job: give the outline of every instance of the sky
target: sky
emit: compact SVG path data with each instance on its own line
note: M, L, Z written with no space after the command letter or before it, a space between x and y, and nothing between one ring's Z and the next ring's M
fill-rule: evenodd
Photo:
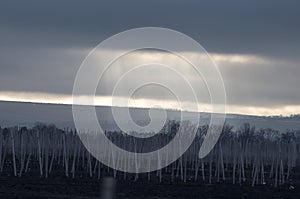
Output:
M76 74L83 60L98 43L111 36L129 29L143 27L162 27L172 29L186 34L201 44L211 56L213 60L219 67L226 89L228 112L245 114L266 115L286 115L300 113L300 55L300 2L291 0L283 1L276 0L270 1L237 1L233 0L223 1L181 1L177 0L151 1L69 1L62 0L42 1L29 1L1 0L0 5L0 100L43 102L48 103L72 103L71 95ZM162 57L177 66L183 68L187 67L176 58L161 52L137 52L129 55L116 63L108 73L104 83L108 85L115 78L122 74L118 68L124 67L124 63L133 64L132 60L147 62L152 58ZM154 103L152 98L157 98L158 102L164 100L170 105L166 108L174 108L172 98L163 91L153 91L155 88L149 88L143 93L139 93L144 99L135 102L134 106L143 107ZM108 93L103 90L99 90L99 105L110 105ZM209 100L203 99L204 111L210 111L206 107ZM127 85L134 84L130 80Z

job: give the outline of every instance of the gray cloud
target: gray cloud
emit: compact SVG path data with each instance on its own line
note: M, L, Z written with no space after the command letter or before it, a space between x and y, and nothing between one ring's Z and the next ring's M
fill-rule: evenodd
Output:
M275 59L271 59L270 62L265 64L252 62L241 64L220 63L219 65L221 69L226 88L228 99L228 103L232 104L243 105L263 106L268 107L286 105L300 105L300 100L299 84L300 82L299 77L300 71L299 62L282 61Z
M298 86L300 82L298 77L300 73L300 37L299 14L300 1L237 1L233 0L225 1L192 1L188 2L178 1L149 1L145 2L137 1L116 2L108 1L60 1L56 0L44 2L31 0L25 1L3 0L0 5L0 91L22 91L60 93L71 93L75 75L78 68L88 51L83 51L90 49L106 38L121 31L136 27L155 26L170 28L180 31L190 36L199 42L211 53L249 55L258 56L268 60L268 65L256 62L238 63L220 62L219 64L223 75L228 96L228 100L230 104L261 106L278 106L288 104L292 105L299 104L300 94ZM79 49L83 49L82 53L74 53Z
M300 5L300 1L245 1L231 0L222 2L218 1L191 1L187 2L179 1L153 1L141 2L136 0L123 2L103 1L60 1L56 0L44 2L31 0L19 2L5 0L0 2L0 20L1 28L3 43L7 45L16 44L32 45L77 46L83 46L90 47L95 45L100 41L113 34L132 28L144 26L159 26L174 29L185 33L194 38L211 52L263 54L279 56L298 56L300 47L300 28L299 24L300 16L298 9Z

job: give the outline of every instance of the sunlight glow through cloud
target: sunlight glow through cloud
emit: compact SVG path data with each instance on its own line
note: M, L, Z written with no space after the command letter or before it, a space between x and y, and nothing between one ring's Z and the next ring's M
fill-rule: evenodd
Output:
M140 62L166 62L179 68L184 71L189 75L191 72L187 65L175 56L169 53L157 51L137 51L120 58L115 64L115 69L113 66L107 78L108 83L119 75L123 73L121 66L125 68L139 63ZM0 100L3 101L31 102L36 103L42 103L65 104L71 105L73 101L72 95L68 94L60 94L35 92L0 91ZM227 113L231 113L255 115L285 115L296 114L300 112L300 105L277 105L265 107L265 106L249 104L242 105L228 104L227 107ZM272 65L272 60L267 58L254 55L240 54L224 54L210 53L210 55L213 60L219 67L222 71L226 71L228 67L237 67L253 65L268 66ZM179 103L173 99L155 97L155 93L150 92L150 99L147 95L144 97L140 97L136 99L130 99L127 104L118 104L118 106L144 108L150 108L156 105L166 109L181 109ZM112 104L112 98L105 94L97 94L97 95L94 99L94 104L91 104L89 96L82 95L82 105L111 106ZM204 100L200 102L197 106L200 109L196 110L191 109L187 111L195 111L212 112L212 106ZM89 50L77 49L68 49L68 52L77 55L81 54L82 55L86 54ZM116 50L109 50L105 49L103 53L116 53ZM200 90L204 96L205 87L199 85ZM188 106L190 102L181 102L185 103L186 107L193 107L193 105ZM193 56L193 52L184 52L190 56ZM189 78L193 81L192 76Z
M6 92L0 92L0 101L30 102L35 103L63 104L68 105L72 105L72 95L56 94L44 93ZM265 107L245 106L231 105L227 105L227 113L238 114L242 114L264 116L279 115L288 116L292 114L300 113L300 105L292 105L273 107ZM179 102L169 100L141 99L130 99L127 105L125 104L120 104L120 107L148 108L152 108L157 105L165 109L172 109L181 110L178 107ZM96 96L94 99L95 103L93 104L85 103L90 96L82 96L82 105L108 106L112 106L112 98L105 96ZM199 110L202 112L212 112L212 108L210 104L198 104ZM182 102L188 105L189 102ZM189 111L198 111L190 109ZM189 107L193 107L192 105Z

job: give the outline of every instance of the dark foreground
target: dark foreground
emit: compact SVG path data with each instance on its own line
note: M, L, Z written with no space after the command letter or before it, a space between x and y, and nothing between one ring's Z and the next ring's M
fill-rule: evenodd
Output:
M109 194L114 193L115 198L144 198L148 199L167 198L181 199L192 198L300 198L300 138L298 132L288 132L282 135L271 129L257 131L247 123L239 131L233 131L231 127L224 127L222 136L214 148L206 158L199 159L198 154L207 131L207 127L201 127L191 146L178 160L161 170L138 175L119 172L106 166L91 156L82 143L76 131L58 129L53 125L40 124L30 129L17 127L0 129L0 199L5 198L97 198L112 199L112 197L101 197L104 193ZM91 140L102 139L104 135L117 145L135 153L154 151L166 145L174 136L179 126L177 122L169 122L164 131L151 137L154 138L148 142L140 142L121 132L107 132L107 134L79 134L83 136L90 136ZM104 152L110 160L117 157L116 162L120 165L138 168L134 158L129 158L125 156L113 156L110 150L102 149L98 152ZM186 136L176 139L178 145L191 131L186 127ZM151 159L148 164L157 164L161 159ZM115 176L116 180L105 176Z
M115 198L132 198L136 199L145 198L147 199L170 198L182 199L187 198L265 198L300 198L300 194L299 185L294 185L294 189L289 186L280 187L276 188L268 186L257 186L253 187L246 185L219 184L207 185L202 185L191 183L184 183L178 182L170 183L149 182L146 180L140 179L137 181L128 181L117 180L115 183ZM71 198L77 199L82 198L101 198L101 192L103 192L103 180L89 179L88 178L82 179L57 178L53 177L47 179L36 177L21 177L23 178L2 176L0 178L0 198L5 198L9 199L14 198Z

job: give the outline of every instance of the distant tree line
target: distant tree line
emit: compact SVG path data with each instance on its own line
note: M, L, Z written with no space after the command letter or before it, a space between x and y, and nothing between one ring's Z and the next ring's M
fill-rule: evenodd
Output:
M131 174L111 169L100 163L86 150L78 136L79 133L89 136L96 136L87 132L78 132L72 129L60 129L53 125L38 123L33 128L22 127L0 128L0 169L1 175L12 175L18 177L36 175L47 178L54 174L74 178L100 178L108 175L126 180L137 180L141 178L145 178L150 181L176 181L206 183L222 183L245 184L253 186L259 184L263 185L267 184L275 187L286 184L292 184L299 175L300 139L298 131L289 131L281 133L270 128L262 129L257 129L249 124L245 124L235 129L231 126L224 126L220 139L208 156L203 159L198 159L198 153L209 126L199 126L195 140L182 157L167 167L157 171L144 174ZM174 137L180 125L178 121L169 121L161 131L147 141L130 136L120 131L108 132L100 136L107 136L113 143L127 150L137 152L145 152L155 150L169 143ZM117 163L135 167L127 157L118 157ZM185 136L189 136L191 132L187 131ZM150 160L148 164L154 164ZM107 152L108 158L111 153Z

